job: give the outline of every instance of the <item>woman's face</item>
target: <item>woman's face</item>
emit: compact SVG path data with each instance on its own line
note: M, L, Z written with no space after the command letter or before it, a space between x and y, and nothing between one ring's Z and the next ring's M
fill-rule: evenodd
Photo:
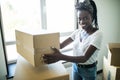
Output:
M79 11L78 16L79 21L78 19L80 27L83 27L81 28L87 30L90 26L91 28L92 23L92 19L91 15L88 11L83 10Z

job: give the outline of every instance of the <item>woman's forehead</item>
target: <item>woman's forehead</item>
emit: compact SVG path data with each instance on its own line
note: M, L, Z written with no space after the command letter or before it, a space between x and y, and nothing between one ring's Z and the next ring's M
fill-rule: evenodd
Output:
M81 10L80 12L79 10L77 15L78 17L89 16L91 14L89 12L85 10Z

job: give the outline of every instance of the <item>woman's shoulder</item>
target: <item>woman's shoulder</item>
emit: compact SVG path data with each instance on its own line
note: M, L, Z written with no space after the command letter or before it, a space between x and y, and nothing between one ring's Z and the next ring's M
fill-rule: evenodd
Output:
M96 37L94 36L100 37L104 36L103 35L102 31L100 30L98 30L94 32L91 36L93 36Z

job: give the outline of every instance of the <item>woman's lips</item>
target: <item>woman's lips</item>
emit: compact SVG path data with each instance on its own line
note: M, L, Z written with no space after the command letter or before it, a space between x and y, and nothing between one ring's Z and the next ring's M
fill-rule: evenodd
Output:
M82 28L86 27L86 24L82 24L81 27L84 27Z

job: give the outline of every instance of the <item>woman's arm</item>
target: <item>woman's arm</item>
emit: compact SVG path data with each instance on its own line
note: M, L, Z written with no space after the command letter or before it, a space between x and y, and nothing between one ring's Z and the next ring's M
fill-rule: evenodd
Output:
M85 55L83 56L69 56L62 54L60 54L58 58L61 60L64 60L69 62L82 63L86 62L93 54L96 50L97 48L92 45L91 44L85 52ZM60 57L60 55L61 55L61 56Z
M69 62L82 63L86 62L92 55L95 51L97 48L92 45L90 45L88 49L85 51L85 55L83 56L70 56L59 53L61 52L55 48L53 48L54 52L54 54L46 54L43 56L44 60L44 62L48 64L56 62L60 60L64 60Z
M73 41L70 37L68 38L60 44L60 49L64 48L66 46L72 42Z

